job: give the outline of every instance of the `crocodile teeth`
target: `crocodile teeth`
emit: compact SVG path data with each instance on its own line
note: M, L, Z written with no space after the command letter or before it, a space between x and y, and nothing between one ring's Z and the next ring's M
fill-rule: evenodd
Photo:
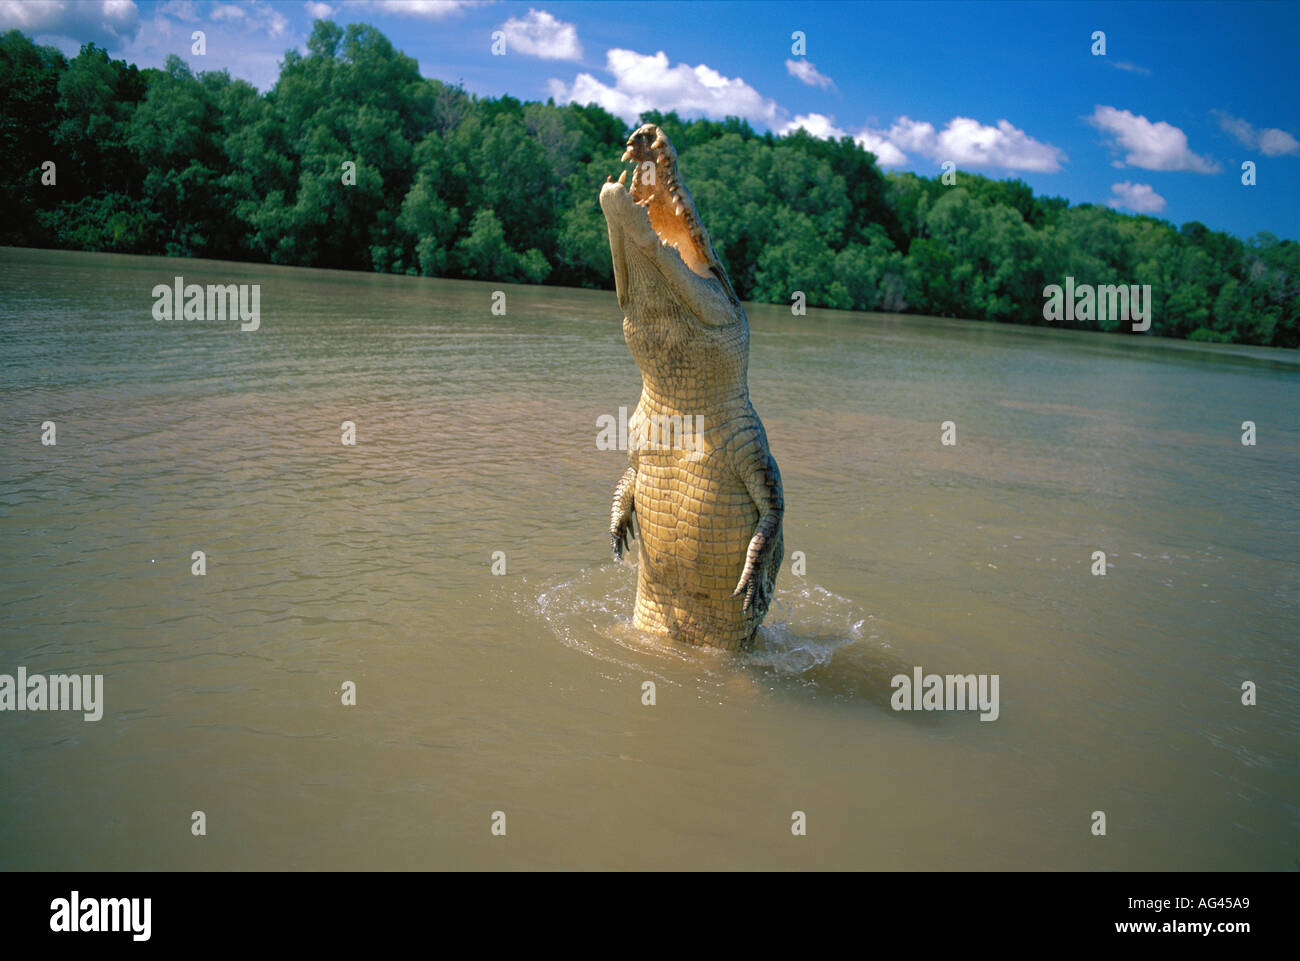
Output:
M623 154L620 159L621 162L625 162L633 157L633 148L629 145Z
M675 206L675 213L677 216L681 216L683 212L683 207L679 202Z
M606 184L611 183L613 179L612 176L607 176L607 178L605 182Z
M620 186L624 186L626 178L627 172L625 169L620 175L618 182Z

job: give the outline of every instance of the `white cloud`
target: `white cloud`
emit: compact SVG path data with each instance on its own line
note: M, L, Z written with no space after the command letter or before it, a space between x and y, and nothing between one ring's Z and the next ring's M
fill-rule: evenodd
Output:
M876 130L866 127L852 135L856 143L875 154L881 167L897 167L908 162L907 150L918 153L938 162L950 160L962 167L1056 172L1067 156L1058 148L1038 142L1005 120L1000 120L996 127L982 125L970 118L954 117L941 132L929 123L902 116L887 130ZM797 116L775 130L780 136L800 128L817 137L837 139L848 134L836 125L833 117L817 113Z
M1107 59L1106 61L1110 66L1124 71L1137 73L1148 76L1153 72L1150 69L1134 64L1128 61L1115 61Z
M1235 118L1223 111L1214 110L1210 112L1219 124L1221 128L1247 147L1254 148L1257 144L1257 138L1253 126L1243 119Z
M832 79L820 73L811 62L804 59L787 59L785 63L789 74L809 86L815 86L824 89L834 89L835 85Z
M441 20L462 13L466 10L484 5L490 0L339 0L334 4L312 0L308 0L304 4L308 14L314 19L330 18L344 6L354 12L367 12L432 20Z
M212 22L230 22L232 29L260 31L275 39L286 35L290 24L285 16L269 2L265 0L247 0L237 6L233 4L213 4L209 14Z
M906 161L905 151L917 152L937 162L951 161L961 167L1041 172L1058 172L1067 157L1061 149L1036 140L1003 118L994 126L984 125L971 118L954 116L940 132L931 123L898 117L888 130L864 130L857 137L858 142L877 154L883 166L896 166Z
M833 117L817 113L812 113L805 115L798 115L792 120L777 128L775 132L781 137L801 128L816 137L837 140L850 134L836 125ZM884 167L900 166L907 161L906 155L893 144L873 132L865 129L853 137L854 141L876 155L878 163Z
M140 13L132 0L21 0L0 0L0 31L17 29L27 34L69 38L78 43L92 41L103 47L117 44L135 36L140 26Z
M933 150L937 142L937 134L933 125L928 122L911 120L907 115L897 119L888 131L873 131L880 137L909 150L928 152Z
M1274 128L1259 131L1259 149L1267 156L1275 156L1300 154L1300 141L1284 131Z
M505 35L507 52L517 51L525 55L544 59L567 60L580 60L582 54L575 25L558 20L548 12L530 9L525 17L508 19L501 28Z
M1004 119L998 121L996 128L982 125L972 118L954 117L939 135L937 148L931 150L932 159L953 161L961 166L980 167L992 167L1039 172L1054 172L1059 170L1064 154L1060 149L1037 141Z
M1268 157L1300 154L1300 141L1283 130L1275 128L1258 129L1243 119L1234 117L1221 110L1212 110L1212 114L1223 130L1231 135L1247 148L1256 149Z
M1106 201L1107 205L1113 208L1125 207L1139 213L1159 213L1166 208L1166 199L1156 193L1152 186L1145 184L1135 184L1129 181L1111 185L1112 197Z
M1189 149L1186 133L1164 121L1153 123L1143 116L1109 106L1098 106L1087 120L1095 127L1113 138L1112 145L1127 152L1122 162L1116 160L1115 167L1127 165L1151 170L1168 171L1186 171L1210 174L1220 171L1219 165L1207 158L1194 153Z
M844 131L835 126L833 118L819 113L812 113L805 115L799 115L776 130L778 136L783 136L801 128L805 130L814 137L823 138L838 139L848 134Z
M429 19L440 20L468 9L482 5L482 0L366 0L365 4L380 12Z
M855 141L865 149L876 155L879 165L883 167L891 167L900 166L907 162L907 155L896 145L884 137L869 130L864 130L855 136Z
M150 8L152 18L143 22L136 35L127 42L115 44L109 48L111 54L143 67L162 67L168 54L178 54L197 72L226 69L232 76L247 80L263 91L275 84L286 48L293 47L305 54L305 37L293 34L286 16L272 4L261 0L239 3L242 17L214 16L220 5L208 10L214 17L204 25L207 52L205 56L191 55L191 38L198 10L193 3L175 1Z
M157 9L164 15L187 22L196 23L200 20L197 4L194 0L168 0Z
M653 109L721 119L729 115L747 117L771 125L786 114L775 102L762 96L740 78L729 78L705 65L689 66L683 62L671 67L664 51L649 55L618 48L607 51L606 70L615 77L612 87L587 73L579 73L570 85L554 79L549 81L550 93L560 102L596 103L624 119L634 121L641 112Z
M272 38L278 38L286 35L289 25L288 20L277 10L273 8L267 8L261 16L262 21L267 31Z

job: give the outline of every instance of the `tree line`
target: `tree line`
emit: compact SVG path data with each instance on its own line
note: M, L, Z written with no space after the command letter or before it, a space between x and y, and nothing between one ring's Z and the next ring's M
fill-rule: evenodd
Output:
M605 224L596 197L607 175L616 174L629 127L599 106L480 97L420 75L416 64L373 26L316 21L304 54L287 51L277 82L265 95L225 71L195 72L173 55L162 69L138 69L87 43L72 60L13 31L0 36L0 150L8 160L0 174L0 244L239 260L420 275L613 288ZM680 167L719 256L743 299L784 304L802 290L809 305L1043 324L1044 289L1070 276L1089 284L1151 284L1152 334L1197 340L1300 347L1300 244L1264 233L1245 241L1195 222L1182 224L1034 194L1026 183L958 172L955 185L912 173L883 173L873 155L852 141L755 132L745 120L683 120L673 113L646 112L640 119L662 125L678 150ZM1057 325L1120 331L1128 326L1110 318L1060 321ZM55 162L53 184L42 183L46 161Z

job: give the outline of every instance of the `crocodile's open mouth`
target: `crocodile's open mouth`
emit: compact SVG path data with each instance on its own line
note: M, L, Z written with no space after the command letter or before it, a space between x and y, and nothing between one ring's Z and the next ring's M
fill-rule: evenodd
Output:
M722 270L715 261L707 236L697 216L691 196L678 177L675 150L657 126L646 123L631 135L621 160L633 163L630 195L635 204L643 209L661 245L676 250L685 264L701 277L710 278ZM618 177L618 184L626 188L627 170Z

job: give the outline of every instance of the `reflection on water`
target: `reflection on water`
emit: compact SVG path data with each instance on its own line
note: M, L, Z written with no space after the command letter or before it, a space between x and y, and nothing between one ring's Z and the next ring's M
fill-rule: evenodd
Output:
M612 293L508 286L508 315L490 314L493 285L195 261L0 250L0 397L7 411L0 504L0 671L104 673L105 719L92 725L62 714L0 713L0 868L1155 868L1291 868L1297 855L1297 612L1300 458L1297 354L927 319L752 307L751 388L785 478L787 555L804 552L806 576L786 567L755 649L740 655L683 647L631 628L636 572L608 559L608 502L627 455L596 449L597 418L635 403L639 388ZM189 283L261 283L262 327L152 320L150 289L181 271ZM1000 675L1001 715L891 711L892 677L923 671ZM508 812L508 844L489 834L491 811ZM791 844L791 811L806 811L810 834ZM1092 838L1090 813L1106 810L1110 836ZM206 811L210 837L189 835L192 811ZM956 422L958 446L939 444L939 424ZM58 446L39 444L43 421L58 423ZM1258 446L1240 445L1244 420L1258 423ZM1242 682L1259 685L1258 706L1241 705ZM357 423L358 446L339 443L344 420ZM207 553L207 575L190 574L194 550ZM1092 575L1095 550L1107 552L1107 575ZM340 703L346 681L356 684L356 707Z

